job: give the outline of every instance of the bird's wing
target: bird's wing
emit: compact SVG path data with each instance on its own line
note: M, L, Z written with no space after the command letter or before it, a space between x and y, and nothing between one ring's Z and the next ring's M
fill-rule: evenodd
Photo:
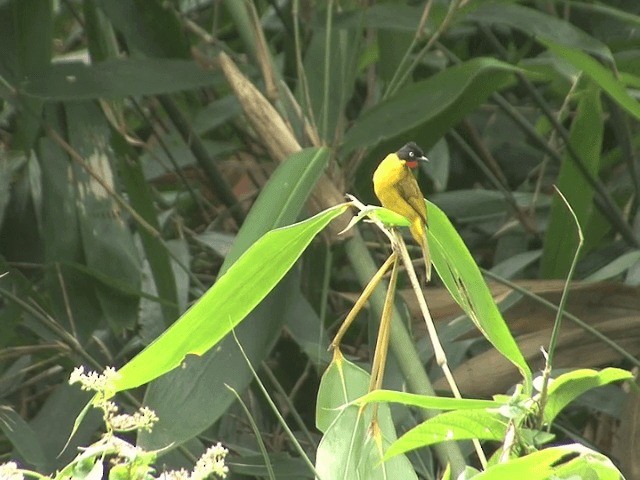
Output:
M427 222L427 214L426 207L423 195L419 188L417 182L411 173L407 171L408 179L410 181L398 182L396 186L400 194L422 219L426 226Z

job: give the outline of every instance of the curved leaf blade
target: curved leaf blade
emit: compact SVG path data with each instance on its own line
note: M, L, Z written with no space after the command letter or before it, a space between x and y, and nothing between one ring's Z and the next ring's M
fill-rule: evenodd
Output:
M375 390L359 398L353 402L357 405L363 405L373 403L386 402L384 403L392 402L401 404L406 406L417 407L426 409L447 410L479 409L480 408L500 408L504 403L490 400L462 399L413 394L406 392L383 390Z
M395 442L391 444L384 457L385 461L397 455L419 448L450 440L454 441L476 439L501 441L504 437L507 426L507 420L499 414L482 409L475 409L471 410L459 410L443 413L428 420L407 432Z
M138 438L138 444L150 450L184 442L200 432L223 415L236 398L225 386L229 385L238 392L243 392L254 378L246 363L246 357L254 365L259 364L269 353L280 335L282 325L294 314L292 305L296 302L295 297L300 296L299 281L295 272L291 272L260 303L235 330L236 339L228 335L220 343L201 358L193 358L184 362L181 369L172 371L153 382L146 391L145 403L155 410L161 419L151 432L142 432ZM326 167L330 152L325 148L308 148L291 155L271 176L246 218L227 255L220 271L221 276L249 248L270 230L290 224L296 221L310 193ZM218 391L215 402L211 402L211 389ZM236 342L241 344L246 356L239 349Z
M463 241L445 214L434 204L427 202L429 223L428 238L434 266L451 295L493 346L519 369L525 381L525 386L528 392L531 384L531 371L496 305L477 265Z
M501 3L485 3L476 10L468 14L467 18L481 23L490 25L497 24L511 27L538 39L549 40L570 47L586 51L607 59L613 58L610 50L605 44L568 22L537 10L513 3L499 2Z
M416 128L420 128L420 144L426 148L432 145L449 129L488 98L490 94L513 83L516 67L490 58L478 58L462 64L451 67L409 87L390 99L375 106L361 116L358 121L345 135L343 149L343 153L365 146L373 146L384 140L389 139Z
M582 160L586 169L597 179L600 170L602 145L604 134L603 110L600 99L600 89L589 81L590 85L582 92L570 131L570 140L571 144ZM553 197L549 221L546 233L541 262L541 273L544 278L564 278L568 274L578 243L574 220L566 211L566 206L559 196ZM595 192L573 161L565 155L556 184L574 210L580 225L587 225L594 211L593 200Z
M566 61L578 70L589 76L606 93L628 113L633 116L636 120L640 120L640 103L628 93L624 84L618 79L617 79L612 71L587 54L579 50L570 48L555 42L548 40L540 40L554 55Z
M549 387L548 394L548 398L544 412L544 420L549 423L553 421L560 411L570 403L588 390L622 380L628 380L633 378L633 374L628 371L616 368L606 368L600 371L589 369L580 369L561 375L553 380Z
M293 265L313 238L332 220L344 212L348 207L343 203L297 224L269 232L244 253L232 267L174 324L146 348L119 370L120 376L115 385L115 390L120 391L140 386L179 366L187 354L202 355L216 344L239 323L275 286Z

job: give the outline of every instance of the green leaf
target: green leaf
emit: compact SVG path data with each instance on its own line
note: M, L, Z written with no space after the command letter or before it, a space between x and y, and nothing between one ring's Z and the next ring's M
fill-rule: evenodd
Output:
M159 232L160 228L149 183L145 180L140 159L134 150L126 141L119 132L112 131L111 145L117 155L121 177L131 205L134 209L155 231ZM180 314L177 287L169 253L166 247L159 238L144 228L139 228L138 230L146 258L150 267L158 296L168 302L162 304L162 309L165 327L173 322Z
M81 423L75 427L76 416L91 402L91 394L80 390L77 385L70 385L63 381L50 394L38 412L37 416L30 421L30 426L34 431L47 457L54 460L54 464L47 471L52 471L56 468L60 469L77 456L79 447L86 447L95 441L96 433L104 429L104 422L100 411L92 408L84 416ZM75 433L69 438L72 431Z
M42 235L46 240L44 244L44 255L45 263L52 266L45 275L45 288L51 299L52 313L69 331L73 331L70 322L74 322L75 331L80 339L85 339L94 332L96 327L104 319L92 283L87 281L85 276L76 272L54 268L61 263L73 263L84 264L85 260L82 250L82 242L76 206L81 205L75 186L69 179L75 177L77 167L55 143L47 138L40 138L37 158L42 172L42 200L41 205ZM60 133L67 127L56 123L57 116L52 115L46 120ZM50 113L53 109L45 108L45 114Z
M475 476L473 480L511 480L515 478L525 478L529 480L544 480L552 478L576 478L572 477L580 467L584 467L588 465L593 465L596 472L601 471L605 476L577 475L577 478L615 479L619 480L622 476L610 460L603 455L579 444L572 444L547 448L519 458L511 459L504 463L500 463L490 466L484 471ZM617 476L610 476L610 472L617 472ZM569 462L563 463L563 460L569 458ZM586 473L584 468L581 473Z
M487 99L490 94L514 83L514 66L489 58L478 58L462 64L454 66L436 74L426 80L418 82L404 89L398 94L366 111L345 135L342 153L345 154L357 148L365 146L371 147L384 140L392 138L418 128L419 132L415 137L424 148L429 148L448 130Z
M173 8L167 8L161 0L120 0L116 2L109 0L98 0L98 4L110 20L115 28L124 35L128 46L131 51L138 51L149 57L178 58L189 58L189 45L181 21Z
M434 266L447 289L456 301L494 347L517 367L524 378L526 391L530 391L531 379L531 372L524 358L499 311L483 278L477 265L463 241L445 214L434 204L427 202L429 223L428 238Z
M561 375L553 380L550 385L548 391L548 398L544 412L544 421L551 424L555 418L566 406L588 390L622 380L628 380L633 378L633 374L628 371L616 368L606 368L600 371L589 369L580 369Z
M565 46L586 51L606 59L612 59L611 52L605 44L576 27L569 22L534 9L513 3L499 2L489 2L482 5L474 11L469 13L466 18L470 20L490 25L505 25L518 30L538 39L552 41ZM469 7L474 8L473 3Z
M380 221L387 226L395 227L396 226L403 226L407 227L411 225L408 219L390 210L383 207L376 207L374 206L368 214L371 216L376 218Z
M14 410L6 406L0 406L0 428L6 438L29 466L33 467L36 471L45 471L50 470L53 461L53 457L47 458L42 445L41 440L28 423L23 420Z
M570 48L548 40L540 40L554 55L567 62L580 72L588 76L607 94L626 111L637 120L640 119L640 103L628 93L624 84L615 77L614 73L587 54L579 50Z
M92 62L95 63L118 57L118 44L116 36L111 24L102 11L97 8L96 0L85 0L82 5L85 24L84 27L84 32L87 38L87 44L90 56Z
M342 119L346 104L351 96L356 76L358 48L362 41L362 25L357 29L352 30L329 28L324 24L312 30L312 36L305 48L304 61L305 78L308 86L308 98L300 91L296 92L301 104L306 105L310 102L310 108L313 113L320 137L330 144L334 144L334 136L342 134ZM328 22L334 21L332 16Z
M344 406L357 399L369 389L370 376L366 371L345 359L341 354L334 353L334 357L322 376L316 402L316 427L325 434L331 424L336 420Z
M397 455L419 448L450 440L454 441L476 439L501 441L506 433L507 422L505 418L499 414L482 409L473 409L471 410L459 410L443 413L428 420L407 432L391 445L384 456L385 461Z
M154 95L211 86L220 80L220 75L201 69L194 61L179 60L134 58L136 59L118 59L108 60L92 65L78 63L56 64L27 78L21 86L25 95L48 101L83 100L103 98L119 98L129 96Z
M500 408L504 404L501 402L486 400L464 399L459 399L443 397L420 395L405 392L385 390L375 390L353 401L357 405L362 405L381 402L390 402L399 403L408 406L430 409L443 410L457 410L487 408Z
M238 392L243 392L252 380L253 376L233 337L228 335L223 341L201 358L191 358L184 362L181 369L175 370L153 382L146 391L145 402L160 416L160 421L151 433L140 433L138 443L148 449L162 448L169 444L179 444L198 434L221 416L235 400L235 396L224 386L229 385ZM325 148L309 148L290 156L271 176L246 218L219 272L221 277L247 249L251 248L270 230L295 222L316 182L323 172L329 158L329 151ZM293 313L294 297L299 295L299 280L295 271L289 274L242 322L234 331L252 365L258 365L268 355L279 337L282 326ZM211 402L211 390L216 390L216 402Z
M271 231L251 246L217 282L175 323L157 339L119 370L120 376L115 383L115 390L120 391L140 386L179 366L187 354L202 355L210 349L243 320L248 313L271 291L293 265L313 238L332 220L346 211L347 205L338 205L300 223Z
M122 216L121 207L116 202L111 193L86 170L78 167L75 171L74 180L78 208L77 213L82 244L82 250L87 266L105 276L117 279L118 283L128 285L131 294L124 295L99 283L94 284L97 299L106 320L116 332L133 326L137 318L139 299L131 295L140 291L141 280L140 273L140 263L131 233ZM109 143L110 131L105 119L97 104L90 102L74 102L66 105L66 116L69 141L86 162L86 168L101 178L103 183L113 191L116 189L114 172L112 168L113 156Z
M597 177L600 170L601 152L604 133L604 124L602 107L600 99L600 89L589 81L589 85L580 95L576 113L570 131L570 143L592 176ZM541 262L541 275L546 278L564 278L568 272L578 245L578 239L573 218L568 214L561 198L556 195L552 201L549 223L547 228ZM556 184L574 210L580 225L587 225L594 210L593 200L595 192L573 161L565 154Z
M318 428L325 433L316 452L316 469L320 478L333 479L339 478L348 479L354 478L379 479L396 479L400 480L417 478L414 470L407 458L403 456L394 458L390 463L382 463L382 452L397 437L388 405L380 405L378 411L379 430L371 428L372 408L361 408L348 403L368 391L370 378L368 373L344 359L340 353L336 352L333 360L323 375L317 399L316 412L316 421Z
M14 102L18 92L19 108L22 114L16 115L17 133L12 143L14 148L22 148L25 152L33 149L41 127L42 101L22 97L19 85L27 76L36 74L49 66L51 61L54 24L52 2L43 2L39 0L24 0L22 1L13 1L5 5L0 5L0 42L3 47L0 51L0 78L1 90L7 90L7 94L2 96Z

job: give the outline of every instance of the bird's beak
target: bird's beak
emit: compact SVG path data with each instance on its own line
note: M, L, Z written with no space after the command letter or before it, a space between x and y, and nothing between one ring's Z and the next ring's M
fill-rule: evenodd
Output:
M429 162L429 160L426 156L422 156L417 159L419 161Z

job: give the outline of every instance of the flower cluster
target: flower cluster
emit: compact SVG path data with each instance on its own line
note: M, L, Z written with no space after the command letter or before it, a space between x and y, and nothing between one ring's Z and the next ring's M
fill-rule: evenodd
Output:
M204 480L209 474L213 473L225 479L229 469L225 464L225 458L228 453L228 449L224 448L219 442L217 444L210 447L199 459L193 471L192 480Z
M0 480L24 480L24 476L20 470L15 462L8 462L0 465Z
M113 394L114 390L115 380L119 377L119 373L112 367L107 367L102 374L92 371L85 373L84 367L81 366L74 369L70 376L69 383L72 384L79 383L82 390L96 392L96 396L93 401L94 406L102 410L104 419L107 426L110 431L126 432L138 430L142 430L151 431L158 418L154 411L146 407L142 407L137 411L132 414L120 414L118 406L113 402L108 400Z
M92 371L85 373L84 367L80 366L75 368L71 374L69 380L69 384L81 383L80 384L81 389L85 391L106 392L113 391L114 387L115 381L119 376L119 373L112 367L107 367L102 374Z
M105 419L114 431L124 432L138 430L145 430L149 432L152 430L153 426L158 420L158 418L154 411L146 407L141 407L140 409L132 414L115 414L117 411L110 415Z
M88 474L101 478L108 461L110 470L109 478L144 478L153 480L156 470L153 466L160 451L146 451L117 436L115 432L126 432L138 430L150 430L158 420L156 413L147 407L142 407L132 414L120 414L118 405L109 399L115 394L115 382L119 374L114 368L108 366L102 374L93 371L85 372L84 367L77 367L70 376L69 384L79 383L82 390L96 392L90 403L95 407L101 409L108 432L90 446L83 448L73 461L56 474L56 479L79 478L81 471L83 479ZM156 480L204 480L212 476L226 479L229 469L224 462L229 451L218 442L206 450L197 462L192 472L183 469L161 473ZM52 479L26 469L22 469L14 462L0 463L0 480L25 480L25 476L34 477L44 480Z
M224 448L219 442L209 448L200 458L197 462L193 472L189 472L184 469L165 472L161 474L158 480L204 480L212 474L225 479L230 469L225 464L225 458L228 453L228 449Z

